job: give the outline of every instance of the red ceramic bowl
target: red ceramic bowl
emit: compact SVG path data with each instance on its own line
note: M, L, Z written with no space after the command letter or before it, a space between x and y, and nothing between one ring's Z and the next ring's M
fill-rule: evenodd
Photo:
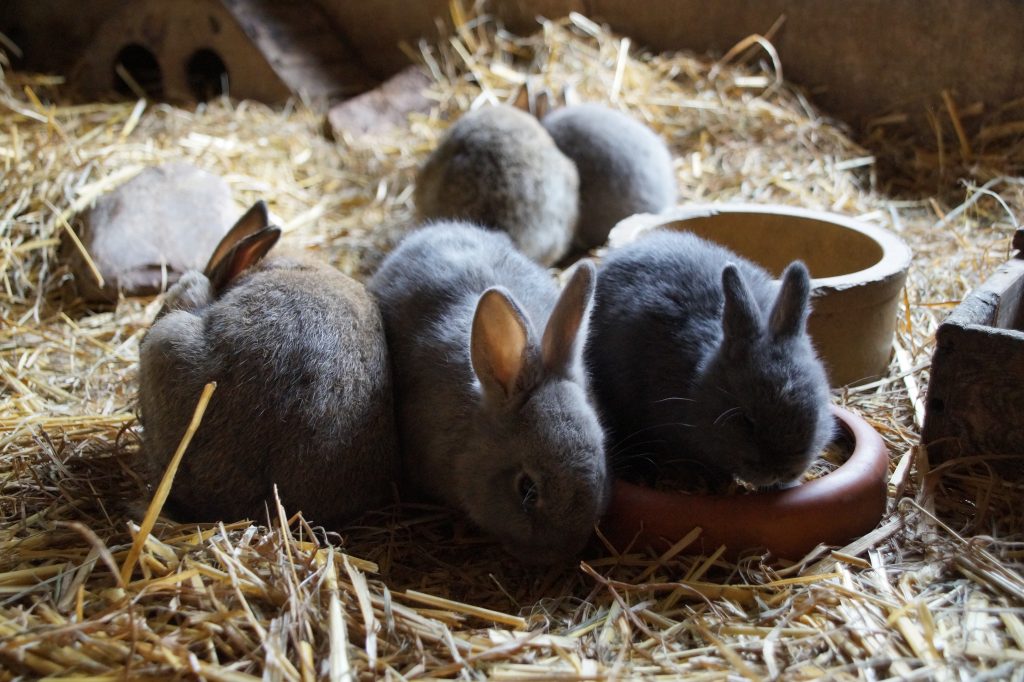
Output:
M699 526L702 530L698 538L682 551L711 553L724 544L730 557L750 549L766 549L779 557L797 560L820 543L842 545L874 528L884 514L887 498L888 450L879 434L860 417L849 411L833 406L832 411L854 444L853 451L845 462L830 473L792 488L772 492L729 495L693 495L669 491L660 491L619 480L615 482L610 507L601 524L601 532L619 550L650 546L662 552Z

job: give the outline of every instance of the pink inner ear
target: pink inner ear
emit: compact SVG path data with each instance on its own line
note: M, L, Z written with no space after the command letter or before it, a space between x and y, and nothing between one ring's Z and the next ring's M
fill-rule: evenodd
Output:
M259 262L276 242L279 233L268 233L266 237L255 239L248 243L239 246L238 250L233 254L227 281L231 281L247 268Z
M493 344L491 358L495 379L505 387L506 393L510 393L515 383L522 365L522 358L525 347L525 336L521 327L507 316L497 327L501 327L500 331L496 328L493 332L496 338L492 338L489 342Z
M261 200L253 204L236 222L227 232L215 249L203 271L209 276L213 270L224 260L238 243L251 236L269 227L269 217L265 203Z
M514 307L499 291L486 291L479 302L473 326L473 345L474 367L482 381L496 383L507 396L511 394L522 368L528 339L527 331Z
M215 291L220 292L245 270L259 262L273 247L277 242L280 236L280 228L270 226L244 237L235 243L230 251L220 260L209 266L206 272Z

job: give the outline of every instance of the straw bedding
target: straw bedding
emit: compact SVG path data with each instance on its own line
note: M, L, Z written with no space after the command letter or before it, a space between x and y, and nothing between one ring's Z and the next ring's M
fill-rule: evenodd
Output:
M1022 197L1019 104L994 113L940 95L929 115L934 134L911 139L897 116L875 122L859 144L785 81L769 42L753 40L720 60L683 54L653 56L580 16L542 24L531 38L509 36L485 17L465 17L453 3L454 34L440 43L409 49L434 80L432 114L411 117L407 129L356 139L323 137L322 116L299 103L279 109L224 99L189 109L153 103L66 104L59 80L5 70L0 85L0 406L0 678L199 678L208 680L406 678L583 679L634 678L1024 679L1024 599L1021 483L996 476L983 456L932 468L918 438L934 329L956 302L1006 257ZM453 116L478 100L511 101L525 89L562 95L568 85L571 97L608 102L640 117L666 138L675 155L682 201L773 201L857 215L900 233L915 250L889 376L834 398L864 415L881 432L893 452L889 510L878 529L845 548L820 548L795 565L754 554L735 563L720 556L617 554L595 542L576 566L525 568L444 508L400 504L367 516L340 533L324 532L292 510L270 508L266 518L207 526L180 525L162 516L133 470L140 444L135 412L139 341L156 313L160 299L125 299L108 308L90 308L75 298L56 248L80 209L145 166L182 157L227 178L241 204L264 197L284 224L285 238L362 279L409 226L413 172Z

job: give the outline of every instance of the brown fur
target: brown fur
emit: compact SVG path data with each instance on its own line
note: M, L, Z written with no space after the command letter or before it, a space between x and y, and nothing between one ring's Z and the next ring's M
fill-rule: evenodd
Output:
M276 484L288 512L302 511L313 522L333 525L385 501L393 475L396 450L389 361L379 310L360 284L326 265L308 259L278 256L254 265L217 293L203 273L188 272L169 294L168 308L142 341L140 364L140 398L145 464L151 481L158 481L184 433L204 384L215 380L218 385L200 427L182 461L168 501L182 519L201 521L260 518Z

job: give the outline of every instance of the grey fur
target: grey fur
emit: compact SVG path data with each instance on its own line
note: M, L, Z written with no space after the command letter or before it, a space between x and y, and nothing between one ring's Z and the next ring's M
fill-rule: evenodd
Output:
M459 222L445 222L414 231L388 256L368 286L380 302L395 370L395 396L405 481L416 493L447 502L465 512L475 524L498 538L508 550L525 561L540 563L564 560L581 550L608 501L609 491L601 428L588 396L580 353L595 277L592 263L584 260L560 295L547 272L515 250L508 236ZM535 483L536 507L528 510L516 480L525 471Z
M670 153L664 141L652 130L628 114L597 104L582 104L558 109L547 115L542 122L560 150L575 162L579 176L579 213L574 242L579 248L590 249L604 244L612 227L625 218L637 213L659 213L675 202L677 194L677 183Z
M833 436L834 422L829 411L829 384L804 328L808 312L809 276L803 264L795 261L784 271L781 287L762 268L724 248L685 232L656 231L609 255L599 274L586 357L604 424L609 430L610 456L615 467L625 469L649 459L657 469L678 474L702 470L709 480L719 484L733 475L762 488L789 484L797 479Z
M305 259L274 256L247 270L218 295L203 272L188 271L169 293L166 312L145 335L140 352L140 399L145 467L152 482L158 481L183 436L204 385L215 380L218 385L200 427L182 461L170 494L171 511L184 520L203 521L261 518L275 482L287 512L302 511L309 520L331 527L386 501L397 458L389 360L379 310L362 285L326 265Z
M420 170L416 180L414 199L420 219L462 219L507 232L522 252L542 264L551 265L568 251L577 217L579 179L575 165L561 153L542 126L531 115L506 105L483 107L465 114L453 125Z

